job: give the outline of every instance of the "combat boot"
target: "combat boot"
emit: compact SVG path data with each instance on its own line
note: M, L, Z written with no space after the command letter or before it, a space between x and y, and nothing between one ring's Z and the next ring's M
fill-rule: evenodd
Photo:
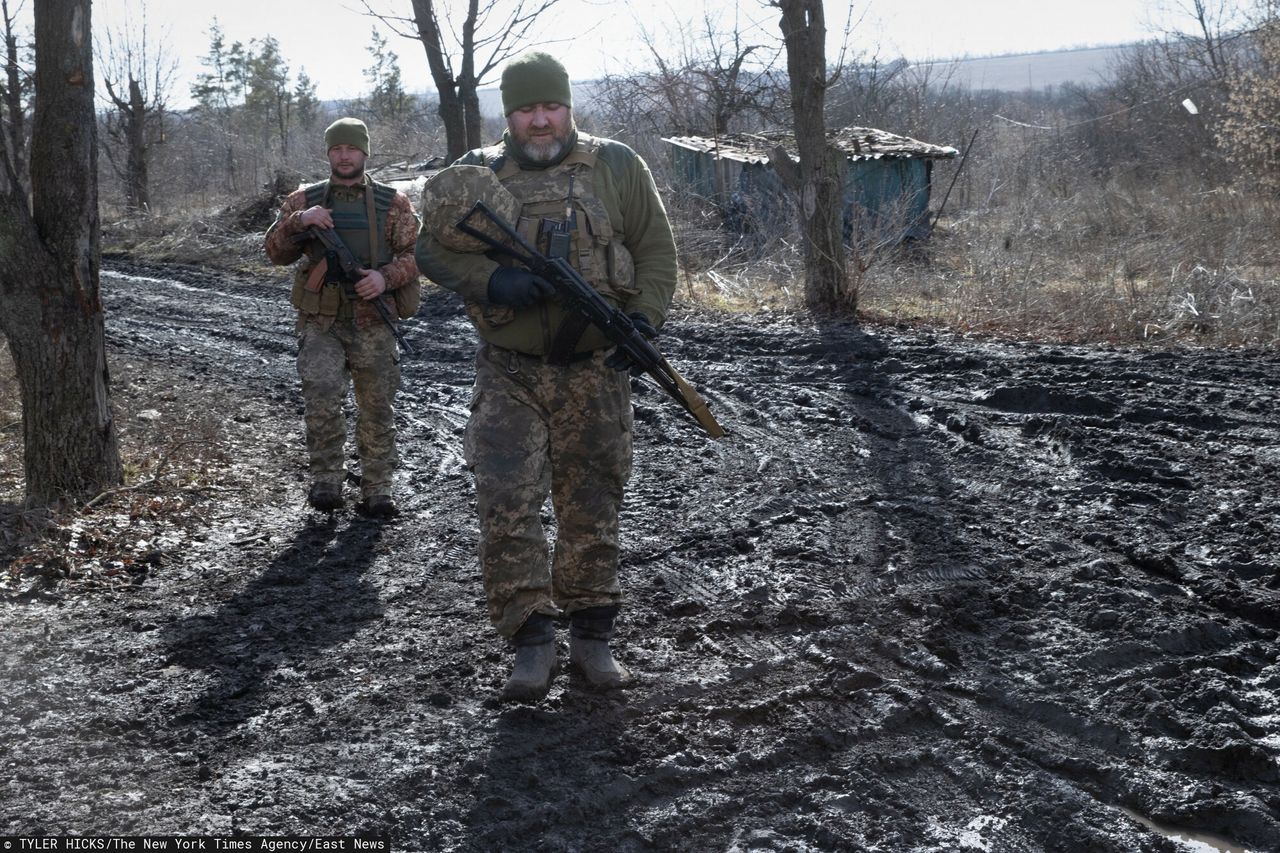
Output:
M583 676L591 687L600 690L608 690L629 686L635 680L627 668L615 660L609 647L609 640L613 633L613 624L618 611L618 606L585 608L571 614L570 665Z
M341 508L344 502L342 497L340 484L325 482L313 482L310 488L307 499L309 504L314 508L321 511L330 512Z
M366 517L378 519L388 519L396 517L399 512L392 498L388 495L377 494L364 497L356 506L357 511Z
M554 625L551 616L539 613L533 613L511 639L516 649L512 673L502 689L501 700L508 702L532 702L540 700L548 693L551 681L560 668L555 641Z

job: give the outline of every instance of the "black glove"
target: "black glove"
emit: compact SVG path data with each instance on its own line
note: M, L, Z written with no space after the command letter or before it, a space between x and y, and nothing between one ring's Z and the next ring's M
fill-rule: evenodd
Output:
M523 268L499 266L491 275L488 282L487 295L490 303L524 308L536 304L554 293L553 284Z
M630 371L637 376L642 370L628 352L619 346L605 359L605 366L621 371ZM658 337L658 332L646 315L640 311L627 314L635 328L647 340L652 340Z

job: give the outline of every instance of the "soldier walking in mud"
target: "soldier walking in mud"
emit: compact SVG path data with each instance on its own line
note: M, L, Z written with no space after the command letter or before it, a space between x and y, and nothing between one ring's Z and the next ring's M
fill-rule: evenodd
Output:
M559 666L553 619L566 615L570 623L570 664L595 689L626 686L633 679L608 648L620 606L618 521L632 456L629 356L612 349L605 336L562 305L549 282L508 260L484 254L485 245L452 226L479 199L517 226L529 242L568 260L600 293L627 313L641 332L655 338L669 307L676 284L676 252L670 224L646 163L624 144L578 132L573 118L571 85L564 67L552 56L536 51L507 64L500 87L508 125L502 143L470 152L429 181L424 192L425 221L415 253L423 274L460 296L483 342L478 354L472 409L464 440L464 456L475 477L480 525L479 550L490 620L515 645L515 666L501 693L506 700L537 700L546 694ZM539 513L550 493L558 531L552 560Z
M299 347L296 366L302 382L311 483L307 501L317 509L330 512L343 506L345 419L343 409L348 387L353 385L358 409L356 436L361 465L361 498L356 510L374 518L390 518L397 512L390 492L396 459L393 401L400 384L399 358L390 318L411 316L417 309L420 289L413 251L418 222L407 196L392 187L370 180L363 169L370 150L369 132L363 121L342 117L327 128L324 137L331 173L329 179L292 192L284 201L277 218L266 234L265 250L272 263L283 266L303 258L296 270L291 299L298 312ZM306 239L309 229L332 229L359 262L361 278L344 285L337 273L338 260L316 239ZM372 300L380 300L387 310L380 313Z

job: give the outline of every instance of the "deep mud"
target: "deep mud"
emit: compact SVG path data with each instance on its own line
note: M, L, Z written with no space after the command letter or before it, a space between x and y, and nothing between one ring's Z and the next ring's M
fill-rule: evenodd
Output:
M167 388L165 419L190 411L220 412L245 476L215 494L196 530L169 531L122 589L4 602L0 834L382 834L409 850L583 850L1169 851L1194 849L1151 828L1215 837L1219 849L1280 850L1280 572L1277 559L1280 357L1274 352L1142 351L999 342L922 331L677 312L660 342L672 361L698 384L731 437L713 443L651 387L637 392L636 469L623 520L626 606L618 647L642 682L627 694L598 697L563 675L543 704L505 708L494 700L509 654L484 621L470 484L459 455L472 375L473 336L450 296L431 292L407 336L419 353L403 362L401 520L382 527L343 511L333 522L304 509L300 411L285 275L263 282L117 264L104 277L112 360Z

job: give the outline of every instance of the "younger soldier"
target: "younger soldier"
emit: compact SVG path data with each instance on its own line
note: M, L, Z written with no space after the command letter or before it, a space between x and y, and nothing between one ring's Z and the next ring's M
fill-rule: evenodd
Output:
M361 465L361 498L357 511L375 518L390 518L397 513L390 491L396 459L393 401L401 380L394 334L372 303L381 299L389 317L410 317L416 310L420 292L413 250L418 224L407 196L392 187L370 180L363 169L371 147L368 129L360 119L341 118L327 128L324 139L332 174L328 180L292 192L284 201L276 220L266 234L265 250L273 264L284 265L302 259L296 270L291 299L298 312L299 349L296 364L302 383L311 483L307 501L318 510L331 511L343 506L345 422L343 407L349 385L353 385L358 409L356 435ZM354 300L336 275L336 258L328 258L319 240L294 240L310 228L333 229L360 262L363 275L354 285Z

